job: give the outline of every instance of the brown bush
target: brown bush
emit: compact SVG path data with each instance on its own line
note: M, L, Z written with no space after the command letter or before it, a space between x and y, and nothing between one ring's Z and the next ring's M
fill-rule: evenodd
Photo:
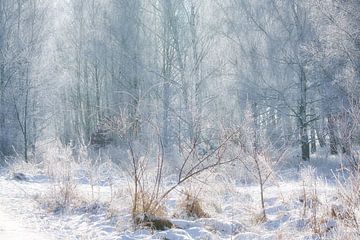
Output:
M185 197L181 200L180 207L181 211L189 218L208 218L209 216L209 214L208 214L204 211L199 198L191 193L192 192L187 191L186 193L185 191Z
M136 216L140 214L148 214L159 217L162 217L166 215L166 210L164 205L159 203L156 199L146 192L142 191L139 191L136 195L136 206L133 210L133 216Z
M154 230L159 230L161 231L173 228L174 226L171 221L165 218L156 216L148 213L142 213L144 214L140 214L135 217L135 221L136 225L146 227L148 227Z

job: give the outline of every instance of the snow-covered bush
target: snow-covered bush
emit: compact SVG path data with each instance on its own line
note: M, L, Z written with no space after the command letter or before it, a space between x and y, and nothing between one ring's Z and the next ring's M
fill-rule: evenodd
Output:
M318 214L319 210L320 201L318 195L318 189L316 176L314 168L310 167L305 167L307 168L302 169L300 174L300 178L302 183L302 193L299 200L303 205L302 214L302 218L307 219L310 227L315 234L320 234L320 222Z
M198 193L190 190L186 190L182 195L182 199L180 199L179 208L179 214L176 214L180 217L185 218L195 219L200 218L205 218L209 217L209 214L205 212L202 201L198 195L200 194Z
M331 213L334 219L336 219L339 223L338 234L346 234L347 236L351 236L356 235L358 238L360 235L360 188L359 182L360 180L360 176L358 172L353 172L347 177L337 177L337 190L338 194L337 199L337 203L332 205L331 209Z
M76 164L73 157L72 149L68 147L64 147L59 144L57 145L49 145L47 150L44 154L44 168L47 175L50 179L50 187L48 195L44 196L46 205L46 207L55 212L59 212L63 211L71 205L78 200L77 185L75 178L76 168Z
M332 207L329 207L333 201L333 197L329 194L329 195L323 190L327 188L327 183L317 176L317 172L316 169L310 166L302 168L300 174L301 187L301 191L299 200L302 205L300 212L300 217L303 221L304 227L308 230L315 236L319 238L325 238L332 237L334 233L338 226L336 219L331 212Z
M235 143L239 145L238 151L239 161L259 186L260 190L260 194L261 212L257 218L258 223L266 221L265 200L265 192L266 184L276 179L275 169L285 157L288 151L287 145L285 144L276 147L279 143L270 140L264 131L259 125L258 121L253 113L248 106L245 112L244 121L240 129L240 133L237 139L240 139Z
M41 170L41 164L36 162L32 159L27 162L25 162L22 156L17 155L17 156L10 157L10 156L5 158L5 164L6 164L9 175L11 177L15 176L17 174L22 174L25 176L29 175L32 176L38 174Z

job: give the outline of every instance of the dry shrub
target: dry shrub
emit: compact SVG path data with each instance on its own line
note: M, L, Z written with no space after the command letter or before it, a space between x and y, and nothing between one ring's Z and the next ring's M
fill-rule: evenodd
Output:
M140 215L145 213L148 214L159 217L162 217L166 215L166 209L164 205L160 203L153 197L148 193L144 191L138 191L136 195L136 207L133 211L133 215L135 216Z
M334 219L339 220L343 227L348 229L347 231L351 232L355 234L359 237L360 235L360 207L359 209L360 203L360 187L359 183L360 179L360 175L359 172L352 172L349 177L341 181L340 178L337 178L338 202L337 204L331 207L331 214Z
M41 168L40 163L36 162L36 160L35 159L31 159L27 162L25 162L22 156L16 155L18 156L10 157L6 157L4 161L6 166L8 167L9 174L14 178L16 179L16 178L15 175L19 175L17 174L23 175L26 177L28 175L35 175L39 174ZM23 179L17 179L18 180L25 180Z
M356 234L351 232L345 231L339 231L335 232L335 233L332 238L334 240L358 240L359 238L360 237Z
M80 202L80 198L77 192L77 187L75 183L70 179L65 179L60 182L54 183L50 186L49 193L37 200L49 211L55 213L63 213L71 207L75 206Z
M254 224L260 224L264 223L268 220L266 215L264 215L264 214L261 210L260 214L259 212L254 214L254 220L253 218Z
M156 216L151 214L145 213L141 214L138 214L135 218L135 222L137 226L147 227L152 229L155 230L159 230L161 231L173 228L174 226L171 221L165 218Z
M201 202L201 201L198 196L194 195L192 192L188 191L187 190L184 194L183 200L182 198L179 205L180 206L181 214L179 214L187 218L206 218L210 217L203 209Z
M345 226L351 227L355 227L356 225L355 223L357 222L355 213L351 208L342 206L340 205L334 205L336 204L332 205L330 210L332 219L333 218L342 221Z
M331 233L336 227L336 223L333 219L328 210L326 199L322 198L320 200L321 195L320 195L319 191L322 187L321 180L316 177L316 170L309 166L301 170L300 175L302 183L302 191L299 200L303 205L302 210L301 217L307 222L310 229L316 236L320 237L324 237Z
M166 230L174 227L170 220L164 217L166 214L166 207L150 194L144 191L140 191L136 193L136 208L133 209L133 218L136 226L145 227L149 228L153 230Z
M73 190L61 188L59 191L51 193L50 195L45 197L44 200L44 205L47 210L56 214L61 213L63 213L70 209L71 206L75 204L76 200L76 194L74 194Z
M75 179L76 165L70 148L64 147L60 144L50 145L47 150L44 154L44 169L46 173L50 179L51 184L49 188L49 193L43 198L42 202L49 211L56 213L61 213L65 211L79 202L79 196L77 192L77 185Z

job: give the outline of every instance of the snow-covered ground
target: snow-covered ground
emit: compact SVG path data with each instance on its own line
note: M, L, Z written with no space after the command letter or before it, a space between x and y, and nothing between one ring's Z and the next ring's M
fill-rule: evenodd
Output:
M330 215L330 208L336 201L336 188L333 180L315 177L317 171L307 170L300 174L294 169L283 170L283 177L268 184L265 190L265 204L267 217L265 221L259 222L260 204L259 187L254 183L247 183L220 176L215 176L202 183L200 197L205 211L209 214L210 218L190 219L182 218L178 215L179 201L181 197L181 188L170 195L165 202L168 216L175 227L165 231L156 231L142 228L134 229L131 218L131 203L127 188L128 182L121 179L114 180L113 195L111 197L111 188L106 184L95 185L93 193L88 182L82 178L76 183L77 196L80 200L70 208L64 211L51 209L47 206L45 199L49 196L54 184L43 173L27 174L27 179L23 181L13 180L13 172L3 169L0 179L0 239L125 239L168 239L172 240L191 239L232 239L236 240L259 239L318 239L314 234L314 220L318 223L317 227L323 236L331 239L332 229L336 227L336 222Z
M45 240L49 239L49 240L54 238L49 234L45 234L45 233L32 228L32 226L28 225L26 225L20 221L20 223L17 215L14 216L12 213L9 213L5 212L5 210L1 208L0 211L0 239L11 239L28 240L26 239L32 240L41 239Z
M46 240L55 239L53 235L50 231L46 231L47 226L43 218L39 217L39 211L38 206L32 199L32 194L39 191L39 187L36 191L36 186L30 183L26 183L20 184L15 181L9 181L1 175L0 182L0 239L29 240Z

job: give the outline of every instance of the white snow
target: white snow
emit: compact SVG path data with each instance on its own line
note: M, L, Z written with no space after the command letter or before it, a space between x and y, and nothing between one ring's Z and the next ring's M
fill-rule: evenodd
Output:
M48 240L55 239L51 232L48 232L41 228L46 226L42 224L42 220L33 215L37 211L36 206L29 196L16 181L7 181L4 177L0 177L0 239L5 240Z
M37 230L28 225L28 226L21 222L21 219L13 218L15 217L11 214L7 213L3 208L4 207L0 207L0 239L4 239L25 240L48 240L53 239L51 235Z
M67 211L50 211L44 204L43 199L53 187L53 183L43 174L26 174L27 181L19 181L13 180L11 173L3 171L0 177L0 239L41 239L120 239L124 240L143 239L155 239L186 240L197 239L202 240L233 239L238 240L269 239L310 239L314 236L309 228L310 218L302 216L303 208L302 196L304 187L300 178L284 179L268 186L265 191L265 203L267 219L264 223L255 222L260 211L259 188L256 184L246 184L241 181L219 182L215 176L216 181L208 180L208 185L203 186L204 209L212 217L199 219L181 219L172 217L176 213L179 199L179 191L175 191L165 202L168 214L175 228L164 231L155 231L148 229L135 229L132 223L130 209L131 204L126 189L129 183L120 178L113 179L116 193L111 200L110 185L102 183L95 185L93 195L88 181L81 177L76 186L80 199L85 199L89 201L80 201ZM317 189L322 208L331 207L336 195L336 189L334 183L317 179ZM336 221L326 216L323 228L336 228Z

